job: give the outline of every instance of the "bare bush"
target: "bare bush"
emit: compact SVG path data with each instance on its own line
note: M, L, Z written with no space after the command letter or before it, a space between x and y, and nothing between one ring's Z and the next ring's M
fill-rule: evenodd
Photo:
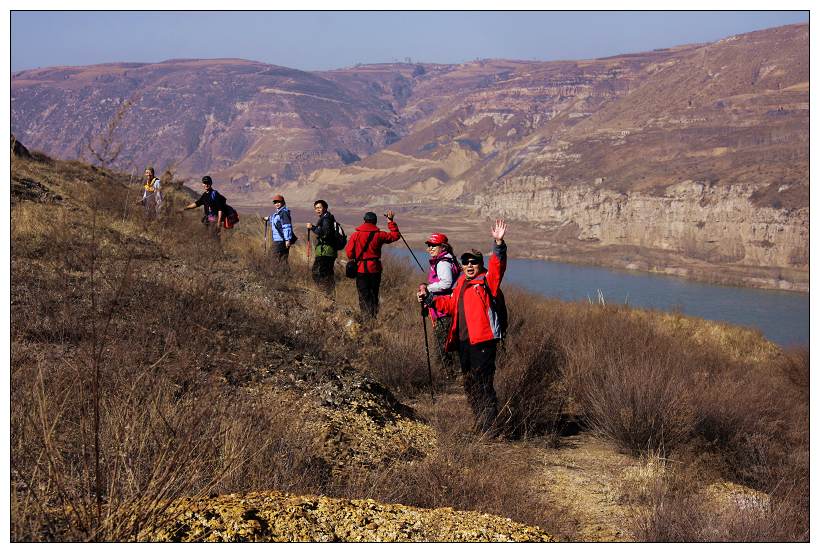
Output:
M649 488L648 507L635 518L635 533L638 540L652 542L733 542L737 543L760 542L797 542L808 541L808 526L800 508L791 502L773 499L752 490L737 490L706 486L697 476L683 467L651 482Z
M564 373L566 362L559 341L557 320L542 309L532 310L530 306L539 304L533 296L508 287L506 295L510 316L509 326L510 334L499 350L496 386L499 402L499 424L507 437L549 436L555 446L565 427L565 417L569 396Z

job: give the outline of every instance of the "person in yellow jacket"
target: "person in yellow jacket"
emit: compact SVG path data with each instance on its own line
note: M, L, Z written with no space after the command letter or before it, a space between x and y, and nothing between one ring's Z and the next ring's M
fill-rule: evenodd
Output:
M155 177L154 167L149 167L145 169L143 185L143 195L139 203L143 205L145 217L149 219L160 216L161 210L162 200L161 183L159 178Z

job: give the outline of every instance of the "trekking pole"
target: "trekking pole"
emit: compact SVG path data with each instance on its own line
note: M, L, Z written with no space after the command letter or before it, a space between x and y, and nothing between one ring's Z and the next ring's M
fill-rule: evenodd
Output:
M307 230L306 252L308 262L309 262L311 253L311 243L310 238L311 230L309 227Z
M425 271L418 259L416 257L403 235L402 236L400 232L400 236L407 247L413 258L416 262L418 265L420 269L424 273Z
M431 400L435 402L434 393L434 389L431 365L430 358L427 329L426 324L427 306L422 303L421 306L421 312L422 322L424 333L424 338L428 371L430 382L430 388Z
M264 218L264 248L265 254L267 250L268 232L267 234L268 221L268 217Z

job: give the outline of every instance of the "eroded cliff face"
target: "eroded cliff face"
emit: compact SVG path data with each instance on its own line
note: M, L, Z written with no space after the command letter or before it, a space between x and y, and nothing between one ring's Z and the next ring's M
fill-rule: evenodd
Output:
M733 185L728 187L685 181L665 188L653 194L633 191L625 193L589 185L560 186L548 177L530 176L502 180L491 194L479 193L474 196L475 207L486 217L504 217L533 222L548 230L572 229L576 239L604 245L629 245L664 250L713 263L808 269L809 221L809 208L782 208L756 206L752 197L763 185Z

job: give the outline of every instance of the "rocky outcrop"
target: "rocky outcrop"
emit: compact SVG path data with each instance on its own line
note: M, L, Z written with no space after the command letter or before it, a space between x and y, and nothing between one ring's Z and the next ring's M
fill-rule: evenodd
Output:
M501 216L538 223L541 228L548 231L574 227L574 238L602 245L630 245L666 250L713 263L719 263L808 269L808 208L786 208L758 207L753 201L753 195L760 190L760 186L738 185L726 187L686 181L667 187L658 194L639 192L620 192L593 186L558 186L547 177L534 176L505 179L490 193L479 193L474 196L475 207L487 217Z
M456 511L451 508L423 509L396 504L384 504L371 500L354 500L284 494L276 492L257 492L246 494L234 494L213 498L175 500L166 513L167 522L160 527L143 531L138 541L185 542L551 542L557 540L538 528L517 523L503 517L473 512Z

